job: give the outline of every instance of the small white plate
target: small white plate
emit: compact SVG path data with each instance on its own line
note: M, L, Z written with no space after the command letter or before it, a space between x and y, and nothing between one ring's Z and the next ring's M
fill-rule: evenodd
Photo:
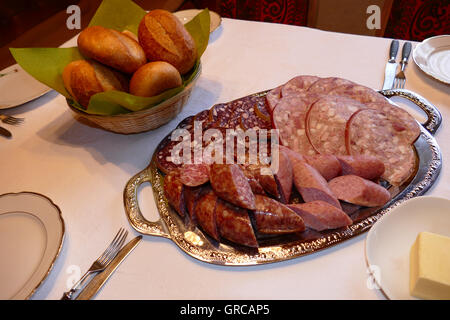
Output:
M395 207L388 213L381 218L370 230L366 239L366 257L369 268L372 272L377 283L388 298L398 300L417 299L409 294L409 256L411 247L416 239L417 235L422 231L426 231L446 236L450 236L450 200L431 196L420 196L422 197L413 198Z
M447 84L450 84L450 35L443 35L429 38L417 45L413 52L413 58L418 67L430 76Z
M65 227L59 208L48 198L40 194L28 192L4 194L0 196L0 300L10 299L17 300L28 299L35 291L47 276L51 270L62 246Z
M50 88L35 79L24 70L17 64L11 66L0 71L0 109L3 109L15 107L35 99L50 91Z
M195 9L189 9L187 10L183 10L175 12L174 13L175 16L184 24L191 20L193 18L199 13L203 10ZM213 11L209 11L210 13L210 33L214 31L217 27L218 28L221 23L221 18L219 14Z

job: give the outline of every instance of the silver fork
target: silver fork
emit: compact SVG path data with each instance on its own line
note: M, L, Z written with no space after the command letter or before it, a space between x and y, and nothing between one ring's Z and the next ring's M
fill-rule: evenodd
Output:
M24 119L22 118L17 118L15 117L2 114L0 114L0 120L5 123L11 125L19 125L23 123L24 121Z
M71 300L74 293L80 290L82 284L89 275L93 273L97 273L103 271L114 258L123 245L128 234L128 232L123 228L121 228L112 241L108 247L92 265L89 269L72 288L72 289L64 293L61 300Z
M399 71L395 77L394 84L394 88L399 89L404 89L406 81L406 78L404 72L406 66L408 62L409 56L411 52L411 47L412 47L410 42L405 42L402 49L402 59L400 63L401 66L401 70Z

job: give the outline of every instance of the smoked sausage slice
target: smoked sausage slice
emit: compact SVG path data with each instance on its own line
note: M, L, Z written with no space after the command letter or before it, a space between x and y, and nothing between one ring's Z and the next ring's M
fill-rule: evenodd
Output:
M337 176L341 174L341 165L336 156L329 154L319 154L315 155L304 156L305 161L314 168L328 181Z
M318 200L322 200L331 204L339 209L341 209L340 203L329 188L325 179L316 169L308 164L300 154L293 152L287 152L287 154L291 163L293 171L294 184L305 202L308 202Z
M369 180L379 179L383 174L385 170L384 163L380 160L375 157L367 155L356 155L352 156L336 156L339 161L342 169L342 175L356 175Z
M293 173L292 166L287 153L284 149L280 148L278 154L278 169L275 174L275 178L280 192L280 201L283 203L289 203L290 196L292 191L293 181ZM272 156L272 162L273 160L273 154Z
M177 212L181 217L185 217L186 213L186 210L184 198L184 186L180 179L180 172L178 169L174 169L165 176L163 190L164 188L164 193L168 202Z
M209 235L216 240L219 241L220 237L217 227L215 210L217 201L218 200L217 196L213 190L210 188L199 198L195 208L197 221L201 228Z
M255 236L247 210L236 206L219 198L216 204L216 220L220 236L226 239L239 244L251 247L258 247L258 243Z
M324 201L311 201L313 202L295 204L287 205L294 211L300 216L301 216L306 226L317 231L320 231L330 229L334 229L350 225L353 223L349 216L346 213Z
M256 208L254 211L255 222L258 232L266 234L284 234L305 231L305 225L301 217L285 205L271 198L259 195L255 195Z
M252 210L255 209L255 197L248 181L238 164L211 164L210 177L211 186L219 197L241 207Z
M363 206L372 207L382 206L388 202L391 198L390 192L380 185L368 180L355 175L345 175L333 179L328 183L331 190L338 199L354 204Z
M183 184L187 186L194 187L207 183L209 181L209 177L210 165L205 163L198 164L184 164L180 169L180 179Z

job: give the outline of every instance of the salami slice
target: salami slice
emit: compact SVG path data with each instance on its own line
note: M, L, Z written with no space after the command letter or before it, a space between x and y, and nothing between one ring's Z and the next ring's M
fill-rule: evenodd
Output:
M346 175L344 176L336 177L329 182L329 186L334 195L339 199L353 204L370 207L375 207L385 205L391 198L389 191L380 185L368 180L355 175Z
M177 169L181 166L172 162L172 150L175 145L179 143L179 141L172 141L169 136L164 139L160 144L157 149L155 158L156 164L159 170L160 170L165 174L167 174L173 170Z
M309 106L304 100L293 95L282 98L273 112L272 118L274 126L278 130L281 143L291 149L302 154L312 155L317 153L308 139L305 128L305 121Z
M416 165L416 158L414 150L409 141L405 140L403 136L395 129L393 124L382 112L372 109L365 109L354 114L347 124L346 141L348 151L350 155L367 155L375 157L384 163L385 169L382 178L386 180L393 185L399 186L410 178L415 171Z
M220 103L222 104L217 104L210 108L209 117L212 124L212 127L226 128L229 122L233 115L233 107L230 103L226 104Z
M196 216L198 223L203 230L210 236L216 240L219 241L220 238L217 226L215 209L218 198L217 197L213 190L210 189L202 195L198 200L195 208L196 210Z
M352 99L336 96L326 96L313 104L308 113L306 121L306 129L309 140L311 144L318 153L323 154L343 155L347 153L345 142L345 135L346 123L355 112L366 107L364 105Z
M266 122L271 123L271 117L270 112L266 101L263 97L259 97L255 106L255 112L257 116Z
M356 84L345 84L335 88L328 93L331 95L337 95L353 99L362 103L377 102L381 103L386 102L386 98L382 95L374 90L365 86L360 85Z
M281 90L281 96L283 97L300 92L308 90L314 83L320 79L320 78L316 76L306 75L300 75L302 76L297 76L293 78L284 84Z
M237 164L211 164L210 181L214 190L219 197L241 207L248 209L255 209L255 197L245 175Z
M327 94L334 89L339 86L347 84L353 84L355 83L351 81L346 79L335 77L330 77L326 78L323 78L318 80L311 85L308 90L311 93L323 94Z
M378 110L384 113L388 119L393 123L394 129L408 141L412 144L419 136L421 131L418 122L406 111L392 104L385 100L381 102L374 102L366 103L366 107Z
M210 165L205 163L198 164L184 164L180 169L180 180L183 184L187 186L194 187L199 186L208 182L209 180Z
M241 114L240 121L240 125L243 130L253 129L257 130L258 129L268 129L268 130L272 128L271 123L270 121L267 121L260 117L256 114L255 106L253 106L249 108L247 112Z
M207 129L211 126L213 122L211 121L210 114L210 110L206 109L196 114L194 118L194 122L202 122L202 130L206 130Z
M275 200L261 195L256 195L255 198L256 208L254 211L255 222L257 231L264 234L283 234L301 232L305 230L305 224L300 216L286 206Z
M184 186L180 179L180 174L179 170L173 170L167 174L164 179L164 193L168 202L176 211L181 217L185 217L186 213L186 210L184 198Z
M258 243L255 236L247 210L243 209L223 200L219 199L218 198L216 206L216 220L220 236L226 239L241 245L252 247L258 247Z
M277 104L281 98L281 92L282 86L279 86L271 90L267 93L266 98L267 106L270 112L272 112L275 108Z
M312 201L312 202L297 204L288 205L288 207L294 211L301 216L306 226L312 229L317 231L321 231L329 229L334 229L351 225L353 223L349 216L346 213L324 201Z

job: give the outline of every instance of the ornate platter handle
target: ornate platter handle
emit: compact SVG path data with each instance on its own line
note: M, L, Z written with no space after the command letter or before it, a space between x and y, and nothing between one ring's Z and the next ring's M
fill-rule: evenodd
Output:
M384 90L379 92L389 98L393 96L398 96L409 100L415 104L419 107L426 113L427 117L427 121L424 123L422 123L422 126L433 135L438 129L441 124L442 120L441 114L437 108L432 104L424 98L416 93L403 89L393 89L389 90Z
M126 214L133 228L137 231L143 234L171 238L164 223L161 219L153 222L145 219L139 207L137 196L137 191L140 185L147 182L153 184L153 179L149 168L148 167L131 178L128 182L124 190L124 202Z

